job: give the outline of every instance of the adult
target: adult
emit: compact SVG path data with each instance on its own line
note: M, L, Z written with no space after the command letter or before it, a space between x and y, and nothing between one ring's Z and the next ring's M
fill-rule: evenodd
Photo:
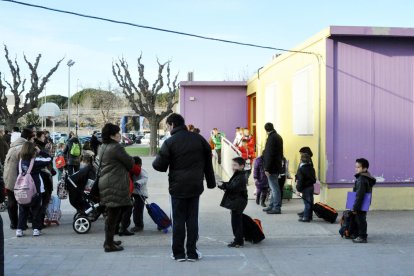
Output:
M270 205L266 208L262 210L269 214L281 214L281 192L278 181L278 177L282 170L283 150L283 140L281 136L276 132L272 123L265 123L265 129L268 135L264 151L264 163L265 173L268 178L268 182L271 190L272 195Z
M90 144L91 147L93 152L94 152L95 156L97 155L99 146L102 144L98 139L97 135L97 131L94 131L91 137Z
M64 153L66 156L66 162L69 175L71 175L76 172L79 171L80 163L80 159L82 151L79 139L75 136L72 136L68 141L65 146Z
M16 141L21 135L20 131L18 127L13 127L10 139L10 143L12 143Z
M3 220L1 214L0 216L0 275L4 275L4 237ZM4 183L2 177L2 175L0 175L0 204L3 204L5 200L5 196L4 189L5 188ZM0 171L4 170L3 169L3 167L1 163L0 165Z
M114 237L119 218L124 211L132 205L129 193L130 185L129 172L133 170L134 166L134 159L125 151L124 147L120 144L121 138L120 130L119 126L109 123L102 128L102 136L103 144L100 148L98 154L98 159L97 164L100 164L100 176L99 181L100 203L106 207L107 215L105 222L105 237L104 248L105 252L121 251L123 248L120 241L114 241Z
M171 256L174 260L181 261L195 261L202 258L201 254L197 249L196 245L198 238L198 226L199 198L204 189L203 182L205 176L208 188L212 189L216 186L215 177L212 164L211 155L211 148L207 141L200 135L188 131L184 119L181 115L173 113L166 120L167 127L171 133L171 137L164 142L159 153L153 163L154 170L165 172L169 169L169 192L171 196L173 227L172 252ZM185 239L187 238L186 251L184 245Z
M6 156L3 175L8 198L8 212L10 220L10 228L14 230L17 229L18 219L18 205L14 195L14 187L18 174L18 168L19 156L22 146L25 142L30 141L34 137L32 129L24 129L21 134L19 138L11 144L10 148Z
M3 165L5 161L6 156L9 149L9 146L4 136L5 136L4 131L3 129L0 129L0 163Z
M211 138L214 145L214 148L217 154L218 162L218 164L221 164L221 156L222 140L225 136L225 134L220 132L219 131L217 128L214 128L212 134Z
M11 132L10 134L9 130L5 129L7 130L4 131L5 133L4 137L6 142L7 142L8 146L10 146L11 142Z

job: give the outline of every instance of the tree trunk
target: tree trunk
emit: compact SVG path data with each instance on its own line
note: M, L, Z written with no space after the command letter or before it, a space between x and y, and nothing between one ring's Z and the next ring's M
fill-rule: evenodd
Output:
M150 156L154 156L157 154L158 142L158 133L159 121L155 118L148 118L150 126Z
M5 119L5 125L6 129L11 131L13 127L16 127L17 125L18 118L15 116L11 115Z

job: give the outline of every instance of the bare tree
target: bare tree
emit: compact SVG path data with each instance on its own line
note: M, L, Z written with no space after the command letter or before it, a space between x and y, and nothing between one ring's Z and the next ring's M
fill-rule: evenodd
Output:
M155 156L157 152L158 136L158 130L160 122L170 114L173 113L173 106L179 102L175 96L178 89L178 85L177 83L178 73L172 82L170 76L170 62L161 63L157 59L158 67L158 73L157 78L151 87L144 75L144 65L142 62L142 53L137 60L138 66L138 81L136 85L131 77L128 65L124 58L121 58L112 65L113 74L122 91L128 100L131 107L136 113L144 117L149 121L151 138L150 143L150 154ZM166 72L166 85L168 90L167 95L166 105L160 113L156 112L156 106L157 100L164 86L164 69Z
M98 92L100 93L95 93L93 97L93 102L95 107L99 108L103 121L104 124L110 121L111 121L112 115L114 115L110 112L115 109L118 104L118 98L116 94L111 91L104 91L102 90Z
M38 55L34 63L30 62L24 54L23 57L31 73L30 84L30 88L28 91L25 89L26 79L22 79L20 72L20 68L17 62L17 58L13 61L10 59L8 49L6 45L4 45L5 57L9 67L12 78L11 82L7 80L0 71L0 119L3 120L8 128L15 126L19 118L38 106L38 99L50 77L55 73L63 59L59 60L55 66L49 70L49 72L40 80L37 70L41 58L41 54ZM8 100L6 94L8 87L9 89L9 93L14 97L14 106L11 112L9 109L7 102ZM25 92L24 100L21 98Z

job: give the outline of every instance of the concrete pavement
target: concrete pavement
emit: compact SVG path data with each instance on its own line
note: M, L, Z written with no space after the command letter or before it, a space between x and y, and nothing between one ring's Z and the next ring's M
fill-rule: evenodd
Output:
M338 234L339 224L330 224L318 219L309 224L297 222L296 213L303 208L301 201L296 199L284 203L282 215L265 215L252 199L244 213L262 220L266 238L260 245L247 244L243 249L230 249L225 246L232 238L229 211L219 207L223 192L217 189L205 191L201 198L200 215L200 238L198 246L205 258L195 263L177 263L170 259L170 247L171 233L165 234L157 231L156 227L149 217L145 214L145 231L131 237L120 237L126 250L116 253L104 253L102 247L104 235L102 218L94 223L90 233L83 235L76 234L72 229L72 218L74 211L67 200L62 202L63 215L60 226L53 226L44 230L43 236L34 239L27 230L27 236L17 239L14 232L8 228L9 224L7 213L2 213L5 227L5 267L6 275L168 275L358 275L412 275L414 255L414 212L371 212L368 216L369 244L355 245L350 241L341 239ZM158 202L165 211L169 212L169 198L167 190L167 175L155 172L151 167L152 158L144 158L144 166L150 175L149 187L150 201ZM249 192L253 199L253 188Z

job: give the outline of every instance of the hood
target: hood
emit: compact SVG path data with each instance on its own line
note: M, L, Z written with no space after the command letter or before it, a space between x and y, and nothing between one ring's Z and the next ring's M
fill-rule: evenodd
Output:
M176 127L171 131L171 135L173 135L178 132L181 131L188 131L186 126L184 125L182 126Z
M357 177L359 176L367 178L371 187L375 185L376 183L376 178L374 177L367 171L368 172L359 173L361 174L357 175Z
M11 142L10 148L11 148L23 145L26 141L27 143L27 140L21 137L20 136L17 140L12 143Z

